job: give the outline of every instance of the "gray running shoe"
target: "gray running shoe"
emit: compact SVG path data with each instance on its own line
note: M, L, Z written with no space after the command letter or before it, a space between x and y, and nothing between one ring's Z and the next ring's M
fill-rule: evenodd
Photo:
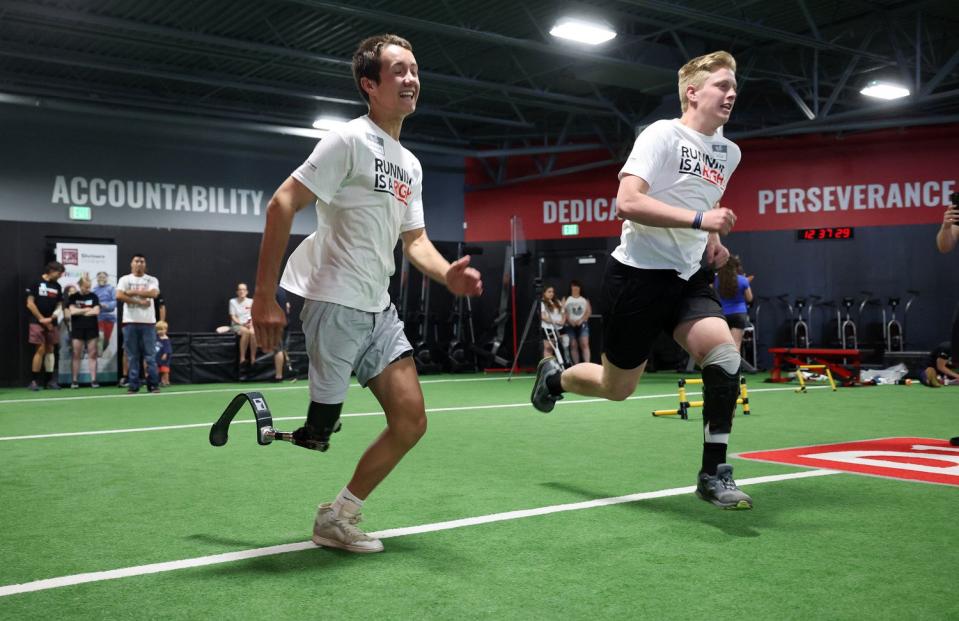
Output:
M382 542L369 536L356 526L362 519L360 514L347 518L335 518L332 503L324 503L319 506L313 529L312 541L319 546L336 548L358 553L372 553L381 552L384 548Z
M546 357L540 361L537 368L537 372L531 395L531 401L533 405L537 410L547 413L552 411L557 401L563 398L563 395L555 395L551 394L547 386L546 380L557 373L562 373L563 369L554 357Z
M700 472L697 485L696 495L700 498L724 509L752 509L752 498L739 489L732 477L733 467L727 464L720 464L717 468L716 475L712 476Z

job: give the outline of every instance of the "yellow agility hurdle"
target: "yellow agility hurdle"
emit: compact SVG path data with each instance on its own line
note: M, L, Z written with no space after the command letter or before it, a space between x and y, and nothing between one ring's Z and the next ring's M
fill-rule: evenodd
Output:
M679 405L678 409L660 410L655 410L651 413L654 417L659 416L664 416L679 415L681 419L688 420L688 412L690 408L702 407L705 402L701 400L692 402L688 401L685 388L686 384L703 384L703 379L690 379L680 378L678 381L678 391ZM747 385L745 377L740 377L740 396L735 403L743 405L742 406L744 416L750 414Z
M837 388L830 370L827 365L799 365L797 368L796 375L801 386L794 391L798 393L806 393L806 387L802 372L803 369L825 369L825 373L829 381L832 391L836 391Z

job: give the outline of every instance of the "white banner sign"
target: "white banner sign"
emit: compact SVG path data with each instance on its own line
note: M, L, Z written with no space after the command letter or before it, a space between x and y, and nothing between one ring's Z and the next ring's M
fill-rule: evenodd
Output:
M69 385L72 380L72 345L70 335L70 323L68 310L70 294L78 290L77 283L81 276L86 276L92 281L92 292L98 295L101 310L98 320L99 329L97 371L97 381L110 383L117 381L118 355L118 341L115 285L117 281L117 250L116 245L57 242L55 250L57 260L65 265L65 273L59 281L63 289L64 320L60 326L60 348L58 380L61 385ZM91 382L85 345L82 349L78 377L79 384Z

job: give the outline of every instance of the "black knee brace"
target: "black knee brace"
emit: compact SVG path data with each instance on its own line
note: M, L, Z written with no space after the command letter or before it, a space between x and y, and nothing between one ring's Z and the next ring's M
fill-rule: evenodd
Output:
M732 425L732 420L740 393L740 385L739 374L730 374L718 365L707 365L702 371L703 385L703 396L704 404L703 409L704 425L708 423L710 433L730 433Z

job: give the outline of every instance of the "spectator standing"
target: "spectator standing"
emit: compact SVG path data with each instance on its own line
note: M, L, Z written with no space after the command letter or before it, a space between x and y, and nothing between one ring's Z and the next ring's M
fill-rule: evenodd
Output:
M161 386L169 386L172 355L172 342L168 335L168 325L166 321L159 320L156 324L157 337L156 346L156 357Z
M741 349L744 331L749 326L748 313L748 304L753 301L753 293L751 289L751 283L752 277L746 277L742 272L742 264L739 256L731 256L725 265L720 268L714 280L714 287L718 294L724 315L728 324L737 350Z
M116 288L118 301L123 303L123 312L122 327L125 351L129 360L128 379L128 394L136 394L140 389L142 367L145 361L147 368L147 390L152 393L159 392L159 382L155 356L156 338L156 318L155 301L159 294L159 281L154 277L146 274L146 256L136 253L131 259L131 273L120 278Z
M117 303L115 287L109 281L109 276L105 271L101 271L96 274L97 285L93 287L92 291L97 297L100 307L100 314L98 318L98 329L100 337L99 351L104 352L109 349L112 335L117 321L116 312Z
M550 339L551 333L555 334L557 345L562 346L561 340L567 337L562 333L566 322L566 317L563 306L556 297L554 286L546 286L543 291L541 302L541 314L542 328L544 332L543 351L543 356L546 357L554 355L553 347Z
M26 290L26 307L30 314L29 321L28 342L36 347L31 363L32 379L29 385L30 390L37 391L44 385L50 389L60 389L54 374L54 352L59 341L59 336L55 314L62 309L62 288L58 282L64 272L64 267L60 262L52 261L47 264L43 275ZM45 380L44 371L49 375Z
M576 280L572 280L570 284L570 295L565 299L563 304L567 320L566 331L568 335L570 351L573 364L581 362L591 362L591 353L589 339L589 329L588 322L592 311L590 301L582 295L582 284Z
M99 297L91 291L91 282L89 276L85 275L78 280L79 290L69 295L67 299L70 318L70 331L72 355L71 374L72 379L71 388L79 388L78 378L83 351L86 348L88 361L91 387L98 388L97 375L98 353L97 343L99 334L98 325L98 318L100 311Z
M157 322L162 321L166 321L166 311L165 300L162 292L158 291L157 296L154 300L154 315ZM125 349L121 354L122 365L121 363L122 373L118 385L121 388L129 386L128 380L129 362ZM144 360L144 365L141 369L141 378L147 371Z

